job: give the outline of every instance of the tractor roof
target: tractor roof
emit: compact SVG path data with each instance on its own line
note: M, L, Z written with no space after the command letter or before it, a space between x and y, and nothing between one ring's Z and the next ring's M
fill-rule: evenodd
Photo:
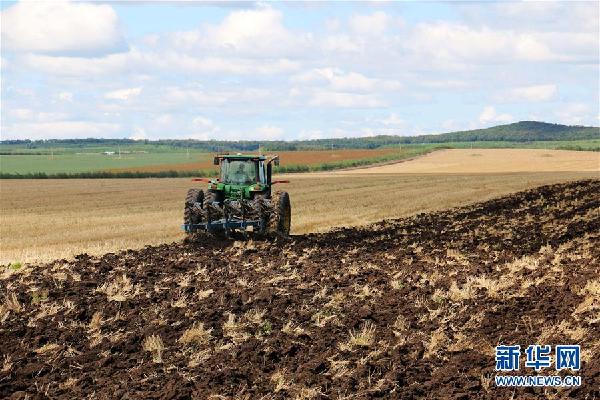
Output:
M267 164L274 163L275 165L279 165L279 157L276 155L269 155L247 154L243 154L239 153L235 154L231 154L225 153L227 154L217 154L214 158L214 165L219 165L221 161L226 160L234 160L255 161L253 162L260 161L266 161Z
M238 153L236 154L219 154L215 157L222 159L226 159L247 160L258 160L263 161L267 159L267 156L263 155L249 154L244 154Z

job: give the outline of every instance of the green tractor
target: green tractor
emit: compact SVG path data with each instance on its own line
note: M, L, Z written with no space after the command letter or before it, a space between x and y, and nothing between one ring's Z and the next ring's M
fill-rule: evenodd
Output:
M272 193L272 186L278 183L288 183L289 181L272 181L272 165L279 165L279 156L251 155L243 155L239 153L234 155L222 154L215 156L213 163L221 168L219 178L211 179L196 178L192 180L208 182L207 190L189 189L185 200L183 229L189 234L199 232L224 233L228 236L235 232L242 232L246 237L249 231L259 235L274 234L282 236L289 235L291 223L291 208L289 194L283 191Z

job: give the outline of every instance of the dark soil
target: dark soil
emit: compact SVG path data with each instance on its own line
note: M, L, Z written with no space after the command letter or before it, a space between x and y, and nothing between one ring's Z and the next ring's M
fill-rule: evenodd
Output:
M73 261L60 260L44 265L0 269L0 398L92 398L107 399L238 398L242 399L299 398L457 398L567 398L592 399L600 397L600 180L590 180L542 187L462 208L378 223L372 226L258 242L225 242L207 238L95 257L80 255ZM581 388L496 388L494 347L498 344L566 344L582 345ZM185 331L200 324L209 332L192 341L181 338ZM163 350L143 349L146 338L161 338ZM533 375L536 371L522 367L520 375ZM557 374L552 367L539 374Z

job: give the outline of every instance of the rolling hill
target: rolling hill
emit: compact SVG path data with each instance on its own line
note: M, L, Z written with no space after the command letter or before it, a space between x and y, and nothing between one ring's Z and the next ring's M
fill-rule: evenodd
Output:
M571 126L533 121L522 121L520 122L481 129L415 136L381 135L370 137L283 141L261 141L173 140L142 141L130 139L101 139L97 138L81 139L22 140L0 141L1 154L12 154L25 150L29 153L33 151L43 151L50 148L77 149L96 147L103 148L121 146L137 149L150 149L154 151L160 151L193 149L210 152L223 151L255 151L261 148L267 151L315 150L335 148L358 149L368 149L407 144L439 144L455 142L488 142L493 141L512 142L560 141L600 139L600 127Z

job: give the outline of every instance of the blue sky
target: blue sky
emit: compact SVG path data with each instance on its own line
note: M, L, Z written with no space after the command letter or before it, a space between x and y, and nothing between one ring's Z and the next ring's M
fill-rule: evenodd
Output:
M599 122L599 4L594 2L350 2L325 3L177 2L51 2L2 2L1 115L2 139L95 137L229 139L300 139L367 136L379 134L413 135L490 126L522 120L532 120L597 126Z

